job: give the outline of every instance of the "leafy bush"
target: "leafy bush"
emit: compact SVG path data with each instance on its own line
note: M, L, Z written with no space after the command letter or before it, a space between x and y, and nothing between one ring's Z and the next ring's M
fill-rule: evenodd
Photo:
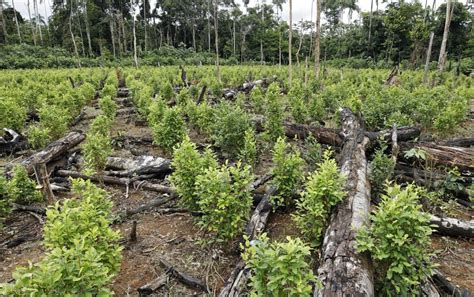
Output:
M121 255L121 249L116 242L120 237L119 233L110 228L111 222L109 218L112 204L108 199L105 191L94 186L90 181L73 180L73 192L79 195L81 199L66 199L61 207L58 203L47 211L47 221L44 228L44 244L47 250L46 255L39 263L31 264L27 267L20 268L12 275L16 283L0 284L0 294L11 296L108 296L113 294L106 286L120 269Z
M279 99L279 93L280 89L278 84L272 83L267 91L266 98L265 122L264 126L265 130L269 137L271 141L276 141L280 137L284 136L283 117L283 113L282 106L278 99Z
M255 133L253 129L251 128L246 131L245 130L244 141L243 145L240 149L239 154L239 158L247 164L252 165L254 165L257 159L257 145L255 137Z
M148 124L152 127L159 124L163 117L166 108L166 104L162 98L158 97L158 98L154 99L151 104L149 108L149 112L147 118Z
M111 120L115 119L118 107L115 101L113 100L111 96L105 96L99 100L99 106L102 112L105 116Z
M252 204L252 196L249 186L253 179L253 176L250 171L250 166L244 166L243 168L239 162L235 167L228 167L227 164L220 167L211 167L205 170L202 175L197 176L196 181L196 191L195 193L199 200L198 204L203 214L199 219L199 224L208 231L216 234L215 238L216 242L230 240L240 233L249 215Z
M199 210L198 198L195 192L195 185L197 177L203 173L208 168L217 168L217 162L213 154L209 150L202 154L197 151L195 144L191 142L188 136L185 136L184 140L176 148L173 153L172 165L173 171L170 178L171 182L175 188L180 198L179 203L190 210Z
M71 117L63 111L65 110L59 106L55 105L43 105L39 110L40 123L41 127L49 130L51 139L57 139L63 136L68 129L68 123Z
M8 193L8 183L6 179L3 175L0 175L0 228L5 217L6 217L10 214L11 210L10 196Z
M229 153L230 155L235 156L238 154L239 150L244 144L246 131L250 128L250 120L247 114L237 106L225 102L218 105L214 110L214 116L212 128L212 133L211 137L217 147L221 148L223 152Z
M417 295L419 290L419 284L426 277L432 275L432 267L429 250L432 230L429 225L430 215L422 212L419 203L418 191L414 185L408 185L404 190L398 185L391 186L387 185L386 194L381 196L381 202L371 216L372 224L368 229L359 230L357 236L357 248L359 252L369 251L376 261L378 268L382 270L384 275L384 295L393 296Z
M25 167L21 165L16 165L13 170L13 175L12 179L8 182L8 194L12 202L13 201L22 204L29 204L43 200L41 192L36 189L37 185L36 182L29 178L27 171Z
M321 145L320 145L315 137L311 134L309 136L305 138L305 146L307 150L303 157L306 162L306 163L312 170L316 169L323 158L323 153Z
M163 118L160 123L152 127L153 132L154 144L158 145L168 151L172 150L174 146L182 141L187 133L185 123L181 115L180 109L177 106L172 108L168 108L164 111Z
M346 177L340 173L335 160L330 158L330 154L327 150L324 155L324 159L319 168L308 177L304 192L301 193L301 198L297 203L297 211L292 217L300 231L311 244L316 247L319 246L322 233L326 224L327 218L330 213L332 207L344 199L347 195L343 190L346 181Z
M309 296L312 291L311 281L313 283L316 279L312 272L311 268L307 261L310 256L310 248L306 245L298 238L287 237L287 242L276 242L270 243L265 233L258 238L250 242L246 239L245 248L242 257L246 263L247 267L251 270L252 274L250 283L252 296Z
M40 125L30 125L27 130L26 133L28 141L28 142L33 149L41 149L47 146L50 141L51 141L49 128L45 128Z
M304 162L296 148L287 144L283 138L278 138L273 150L273 160L274 166L272 170L274 176L273 179L273 184L277 187L278 195L272 196L271 202L274 207L276 207L289 204L290 200L300 185L303 179L302 168Z
M95 134L99 134L104 136L108 136L110 134L110 130L112 126L112 120L104 114L98 116L91 122L90 127L88 133L91 135Z
M189 102L186 108L186 112L188 116L190 123L202 133L207 134L212 134L212 131L214 123L214 114L215 110L209 105L205 102L198 104L193 103L195 102Z
M264 109L265 102L265 98L262 90L260 86L256 86L251 90L250 97L254 107L256 113L263 113Z
M387 156L384 152L388 146L384 143L380 141L380 148L376 150L373 160L370 163L370 172L369 179L371 187L371 191L372 197L377 198L383 191L387 182L393 177L395 164L391 156Z
M21 131L25 122L27 115L26 109L17 103L14 99L10 100L1 98L0 103L0 129L7 128L12 129L16 131Z
M86 169L90 172L96 172L100 174L105 169L107 162L107 158L111 155L112 151L112 146L110 137L108 134L96 133L89 133L86 135L86 139L83 146L83 152L85 163Z

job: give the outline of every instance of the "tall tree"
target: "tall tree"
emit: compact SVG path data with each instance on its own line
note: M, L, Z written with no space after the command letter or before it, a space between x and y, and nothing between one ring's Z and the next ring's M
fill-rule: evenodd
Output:
M289 45L288 49L289 53L288 57L289 61L289 84L291 88L292 82L292 33L293 29L292 22L292 0L289 0Z
M14 14L14 18L17 30L18 38L19 38L19 42L22 43L21 32L20 33L20 28L18 20L17 13L15 6L15 0L12 0L12 5Z
M446 16L443 34L443 37L440 50L438 62L438 70L440 71L444 71L446 60L446 49L448 38L448 34L452 15L451 4L451 0L447 0L446 11Z
M316 29L315 46L314 51L315 59L315 63L314 72L316 80L320 79L319 78L320 68L320 53L321 33L321 9L322 5L321 4L322 0L316 0Z

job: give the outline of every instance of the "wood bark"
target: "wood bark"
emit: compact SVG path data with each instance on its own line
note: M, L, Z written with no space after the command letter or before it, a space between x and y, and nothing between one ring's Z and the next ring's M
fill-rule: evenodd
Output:
M141 189L160 193L164 193L172 195L175 195L175 191L174 188L158 184L142 181L134 181L133 179L113 177L111 176L102 176L94 175L90 176L80 173L76 171L62 170L58 170L57 173L58 176L65 177L80 178L93 181L94 182L102 182L108 184L112 184L126 186L132 186L137 189Z
M106 169L115 170L119 170L119 176L147 175L154 174L166 174L171 172L171 160L153 156L141 155L134 159L118 157L111 157L107 158L107 162Z
M439 54L438 65L438 69L440 72L444 71L446 60L446 55L447 57L446 50L449 30L451 19L451 0L447 0L446 7L446 13L445 22L442 41L440 50Z
M5 135L2 137L0 137L0 155L7 154L11 154L28 148L29 146L27 140L22 136L13 130L11 129L3 128Z
M432 215L430 220L430 224L435 225L435 232L441 235L446 236L459 237L474 238L474 220L469 221L465 221L454 218L443 218Z
M356 229L364 228L368 219L370 203L370 186L368 182L367 165L365 150L369 140L365 135L360 123L349 109L342 109L342 134L344 138L344 143L341 155L341 172L347 176L345 189L349 195L336 206L330 218L323 242L321 256L321 264L318 270L318 276L324 287L315 291L313 296L374 296L373 273L369 256L365 253L361 254L356 251L355 244Z
M461 288L455 285L447 279L441 271L435 268L433 276L431 277L437 287L444 292L449 296L456 297L470 297L474 295L469 290L465 288Z
M48 204L52 205L55 201L55 198L49 180L49 174L45 163L38 163L34 165L34 170L37 181L40 186L43 193L47 198Z
M470 137L466 138L456 138L449 140L447 140L441 143L443 145L449 146L468 147L474 146L474 137Z
M434 32L430 32L430 35L428 48L426 54L426 58L424 70L423 82L426 83L428 82L429 66L431 56L433 40L434 38Z
M77 145L85 139L85 134L78 132L70 132L69 134L62 138L49 144L46 148L41 151L34 154L21 162L20 164L24 166L30 174L33 172L33 168L35 164L42 163L46 164L62 155L72 148Z
M474 171L474 148L457 147L451 146L440 145L432 143L426 142L422 142L414 144L410 143L406 143L400 144L401 149L399 157L403 158L403 154L407 151L413 148L420 149L426 153L427 157L427 162L437 165L452 167L457 167L462 170L467 170Z
M157 278L141 287L137 289L138 292L140 297L142 297L150 295L155 291L159 289L168 283L169 278L168 274L165 273L164 275L161 275Z
M322 5L321 4L322 0L316 0L316 22L315 26L316 26L315 47L314 46L315 63L314 72L316 80L320 79L319 78L320 70L320 49L321 29L321 9Z
M184 272L180 271L170 263L163 259L160 259L160 264L165 268L167 273L176 278L177 280L186 285L193 288L199 289L205 292L209 293L209 290L206 284L198 279L191 276Z
M276 187L270 187L267 191L263 199L259 203L253 213L246 227L245 232L250 241L251 240L255 239L264 229L268 221L272 208L269 198L276 193ZM226 297L230 296L235 297L242 296L247 285L247 283L250 278L250 270L246 267L245 262L241 259L232 272L219 295L221 297Z

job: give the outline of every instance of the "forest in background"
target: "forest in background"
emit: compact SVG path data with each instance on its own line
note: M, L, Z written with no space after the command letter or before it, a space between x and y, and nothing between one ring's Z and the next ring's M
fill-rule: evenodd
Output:
M109 1L87 0L53 1L51 15L45 20L39 13L46 1L32 0L28 18L24 18L10 3L2 2L0 40L0 68L26 68L127 65L215 64L217 50L222 64L288 64L290 32L293 63L304 63L306 58L313 59L315 46L317 22L302 20L293 23L291 32L287 22L282 19L282 7L288 4L286 0L273 0L268 4L259 4L252 7L244 0L244 8L231 0L207 0L157 1L153 8L148 1ZM436 9L436 3L427 3L398 1L387 4L384 9L379 9L379 2L371 0L371 10L367 12L360 11L357 0L320 0L307 3L315 13L321 4L320 55L322 61L337 67L348 66L356 68L375 67L389 67L400 62L404 68L417 68L424 64L431 31L434 35L431 58L434 69L441 46L446 17L446 4L442 4ZM451 19L446 49L449 69L456 67L467 75L474 66L474 37L472 27L473 5L453 2L451 6ZM348 23L341 20L344 13L358 12L358 18Z

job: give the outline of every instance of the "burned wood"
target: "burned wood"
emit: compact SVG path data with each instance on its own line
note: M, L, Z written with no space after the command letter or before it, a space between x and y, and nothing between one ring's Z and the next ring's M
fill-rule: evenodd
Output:
M201 91L197 100L197 104L201 104L199 103L203 102L203 100L207 90L207 86L205 85L204 85L201 90Z
M251 241L256 238L264 229L268 221L268 219L272 209L269 198L276 193L276 187L270 187L265 194L264 198L259 203L253 213L246 227L245 232ZM229 277L219 295L221 297L226 297L228 296L237 297L242 295L245 289L250 276L250 270L246 267L245 262L241 259L236 266Z
M46 209L42 207L35 206L29 205L23 205L15 203L13 203L13 209L18 211L22 211L33 212L42 215L46 215Z
M128 97L119 97L121 98L116 98L115 100L118 105L128 107L133 107L134 105L132 98Z
M168 274L164 273L166 274L160 276L152 281L137 289L138 292L140 297L142 297L150 295L154 292L162 287L168 283L169 278Z
M142 212L153 209L154 208L165 204L171 201L175 198L174 196L171 196L167 197L161 197L154 199L150 201L145 204L141 205L138 207L133 209L129 209L119 213L117 216L118 218L123 219Z
M130 93L129 89L127 88L118 88L117 92L116 97L120 98L129 97Z
M46 167L45 163L38 163L34 164L34 172L38 183L41 187L41 189L46 198L47 198L48 204L52 204L55 202L55 198L49 180L49 174Z
M102 182L108 184L112 184L125 186L130 185L137 189L139 188L145 190L152 191L160 193L166 193L171 195L175 195L175 190L171 187L166 186L143 181L132 181L126 178L121 178L109 176L104 176L94 175L90 176L80 173L76 171L64 170L59 170L55 173L59 176L64 177L80 178L93 181L94 182Z
M136 242L137 240L137 222L135 219L132 223L132 227L130 232L129 239L130 242Z
M189 86L189 83L187 78L187 74L183 66L181 65L179 65L179 69L181 70L181 79L182 81L184 86L187 87Z
M399 157L404 158L403 154L407 151L414 148L422 150L426 153L427 157L426 161L431 163L437 165L452 167L457 167L462 170L467 170L474 171L474 148L456 147L447 146L430 143L426 142L416 143L417 144L409 143L403 143L400 145L401 149Z
M166 174L171 172L171 161L160 157L156 157L152 156L142 155L134 159L117 157L108 157L107 162L106 168L113 170L120 170L120 174L116 174L122 176L161 174Z
M426 279L422 281L420 285L421 291L422 292L421 296L434 297L440 297L440 295L436 287L433 282L430 278L426 278Z
M474 137L469 137L471 138L457 138L441 142L442 145L450 146L465 147L469 147L474 146Z
M421 127L416 127L410 126L408 127L400 127L396 129L397 131L397 141L399 142L403 142L407 141L412 140L420 136L421 132ZM386 141L391 141L392 135L394 130L393 128L389 130L378 131L374 132L365 132L365 136L367 136L368 137L370 141L375 141L381 138Z
M449 296L456 297L470 297L474 296L469 290L465 288L461 288L455 285L447 279L441 271L435 268L434 273L431 277L437 287Z
M24 166L30 174L33 172L33 168L35 164L42 163L46 164L52 160L60 156L81 142L85 139L85 134L78 132L70 132L69 134L62 138L49 144L45 149L39 152L34 154L28 158L19 163Z
M163 259L160 259L160 264L165 268L167 273L174 277L179 281L187 286L197 289L199 289L207 293L211 293L210 292L206 284L198 279L193 277L186 273L180 271L170 263Z
M0 138L0 155L6 154L10 154L14 153L18 151L24 150L29 148L29 145L27 141L23 136L11 129L4 128L4 136Z
M465 221L454 218L443 218L432 215L430 220L430 224L436 226L434 231L439 234L445 236L459 237L474 238L474 221Z
M330 217L328 226L325 233L321 253L321 264L318 270L318 277L324 286L315 290L314 296L374 296L373 272L369 255L358 253L355 246L356 229L364 227L368 219L370 203L370 188L367 175L367 162L365 154L365 149L370 140L365 135L360 123L349 109L342 109L342 134L344 138L344 143L341 155L341 172L347 176L345 189L349 195L336 206Z

